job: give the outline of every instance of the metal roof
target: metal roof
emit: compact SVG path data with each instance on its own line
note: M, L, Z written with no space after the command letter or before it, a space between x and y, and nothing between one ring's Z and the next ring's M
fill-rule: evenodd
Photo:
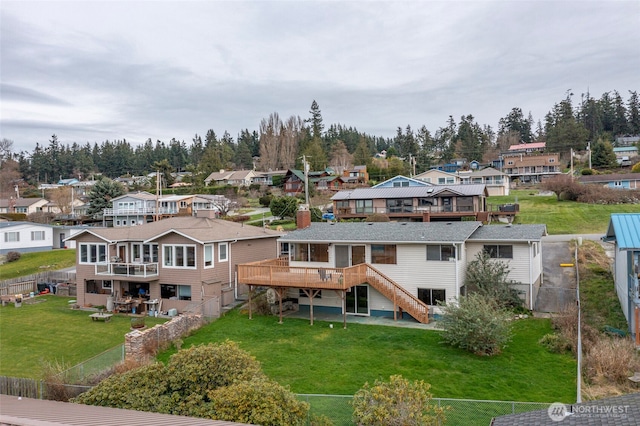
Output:
M247 425L239 423L173 415L105 407L36 399L3 395L0 395L0 425L57 426L118 426L122 425L157 426L220 426Z
M339 191L330 199L334 200L367 199L384 199L403 198L426 197L433 197L445 191L450 191L462 196L475 196L486 195L486 184L454 184L452 185L436 185L417 187L373 188L358 188L348 191Z
M350 222L328 223L312 223L310 227L292 232L282 237L279 241L290 242L353 242L390 243L465 242L477 228L481 226L481 222L473 221L464 222Z
M611 215L606 237L607 240L615 240L619 249L622 250L640 250L640 213L615 213Z

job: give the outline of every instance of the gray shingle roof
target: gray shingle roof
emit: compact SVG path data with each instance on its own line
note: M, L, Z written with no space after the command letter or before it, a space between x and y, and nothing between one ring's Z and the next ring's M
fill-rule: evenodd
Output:
M471 235L470 240L487 241L498 240L502 241L507 240L528 241L533 240L539 240L547 234L546 229L546 225L542 224L520 224L516 225L488 225L480 227Z
M491 426L538 426L542 425L581 426L630 426L640 424L640 393L630 394L567 406L565 410L575 413L553 422L547 410L539 410L525 413L500 416L493 419Z
M458 185L435 185L419 187L374 188L359 188L349 191L339 191L330 199L335 200L364 199L380 199L403 198L426 197L431 197L448 190L463 196L475 196L486 195L486 188L485 184L462 184Z
M291 242L303 241L324 242L375 242L398 243L431 242L464 242L480 226L482 222L468 221L466 222L405 222L341 223L312 223L309 228L294 231L282 237L280 241Z

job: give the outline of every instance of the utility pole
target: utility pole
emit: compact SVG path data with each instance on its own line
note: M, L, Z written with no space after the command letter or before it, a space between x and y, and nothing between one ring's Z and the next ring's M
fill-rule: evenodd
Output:
M593 168L592 167L592 158L591 153L590 142L588 142L587 148L589 156L589 169Z
M574 177L573 157L574 155L573 150L574 149L570 148L570 171L571 179L575 178Z
M305 202L309 207L309 191L308 178L309 166L306 160L306 156L304 154L303 156L303 165L304 169L305 185Z

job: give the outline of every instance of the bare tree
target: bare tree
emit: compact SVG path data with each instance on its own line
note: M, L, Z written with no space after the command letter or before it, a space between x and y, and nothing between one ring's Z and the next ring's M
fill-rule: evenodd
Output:
M5 138L0 139L0 162L2 162L11 158L12 156L13 145L13 141Z
M280 136L283 126L278 114L275 112L270 114L268 119L262 119L260 125L260 134L259 138L260 150L260 163L263 170L277 170L279 163L279 148Z
M353 163L353 156L348 151L345 144L339 139L334 145L331 155L331 160L329 164L335 170L338 175L343 175L344 170L348 170L352 167Z
M285 123L282 129L281 135L279 159L279 163L278 167L284 169L289 169L294 167L298 153L299 144L304 126L304 121L298 116L291 116Z
M61 214L67 215L71 213L72 207L72 196L73 186L62 186L51 191L49 195L51 201L56 204L59 209Z

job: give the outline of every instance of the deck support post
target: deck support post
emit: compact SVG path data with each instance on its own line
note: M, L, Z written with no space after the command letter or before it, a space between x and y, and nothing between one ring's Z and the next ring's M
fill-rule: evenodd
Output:
M345 329L347 328L346 315L347 317L346 306L346 290L343 290L342 293L342 300L343 320L343 328Z
M282 288L275 288L276 292L278 296L279 302L279 324L283 324L283 292L286 290Z
M309 307L310 305L310 325L314 325L313 304L313 299L320 293L320 289L302 289L303 292L307 298L309 298L310 302Z
M252 294L253 286L251 285L249 285L249 290L248 294L249 298L248 297L249 313L249 318L251 321L252 317Z

